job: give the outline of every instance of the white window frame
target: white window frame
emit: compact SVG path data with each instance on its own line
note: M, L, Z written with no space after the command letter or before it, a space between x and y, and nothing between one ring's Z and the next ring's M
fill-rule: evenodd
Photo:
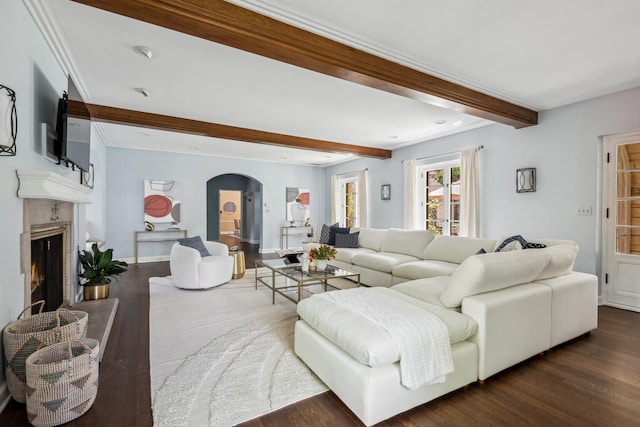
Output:
M420 223L419 229L427 229L427 225L426 206L427 202L425 189L427 185L427 173L434 170L443 169L443 187L446 191L443 192L443 216L445 223L442 228L442 235L450 235L451 225L451 184L450 180L451 174L451 169L455 167L461 167L461 161L459 157L458 159L426 163L416 166L416 172L418 195L416 210L416 217ZM458 230L462 224L460 219Z

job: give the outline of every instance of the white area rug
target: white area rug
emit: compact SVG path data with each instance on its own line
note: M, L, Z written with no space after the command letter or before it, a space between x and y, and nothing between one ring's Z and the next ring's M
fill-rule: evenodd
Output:
M243 278L209 290L182 290L174 287L170 278L150 278L150 343L151 389L154 426L230 426L246 421L325 391L327 387L298 359L293 350L293 338L294 324L297 319L295 304L276 294L276 305L271 305L271 290L261 285L255 291L253 268Z

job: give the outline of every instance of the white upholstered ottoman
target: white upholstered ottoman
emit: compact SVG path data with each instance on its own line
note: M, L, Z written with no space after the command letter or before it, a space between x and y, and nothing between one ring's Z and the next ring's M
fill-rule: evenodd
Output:
M462 314L426 303L387 288L374 288L381 292L389 292L413 305L437 315L446 325L449 336L454 367L454 372L448 375L444 383L432 384L410 389L402 385L399 361L399 353L388 333L377 325L340 306L320 298L312 297L301 301L298 306L299 319L295 329L295 352L314 372L354 413L365 425L371 425L429 401L477 380L478 354L476 344L466 340L476 332L476 323Z

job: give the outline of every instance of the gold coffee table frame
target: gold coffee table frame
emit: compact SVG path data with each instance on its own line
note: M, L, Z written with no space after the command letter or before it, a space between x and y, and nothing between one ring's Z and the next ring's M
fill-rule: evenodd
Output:
M272 290L272 304L275 304L275 297L276 293L280 294L291 301L296 303L301 300L303 289L309 285L320 284L326 293L328 287L340 289L328 283L330 279L353 277L357 278L357 286L360 286L360 274L352 271L335 267L328 265L325 271L307 272L302 272L300 264L286 264L283 259L271 259L267 260L257 260L255 263L255 289L257 290L259 282ZM258 276L258 268L265 267L270 270L270 275ZM297 298L292 297L285 292L297 289ZM289 284L288 281L294 282L296 284Z

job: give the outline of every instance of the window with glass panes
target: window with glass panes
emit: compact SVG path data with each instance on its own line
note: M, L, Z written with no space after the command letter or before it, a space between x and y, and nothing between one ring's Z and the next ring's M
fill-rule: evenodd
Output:
M340 197L341 203L341 218L338 219L342 227L358 227L357 208L357 178L348 178L340 181L340 185L341 193Z
M425 229L434 231L438 235L459 235L460 229L460 161L455 161L433 165L424 166L419 169L421 181L420 217Z

